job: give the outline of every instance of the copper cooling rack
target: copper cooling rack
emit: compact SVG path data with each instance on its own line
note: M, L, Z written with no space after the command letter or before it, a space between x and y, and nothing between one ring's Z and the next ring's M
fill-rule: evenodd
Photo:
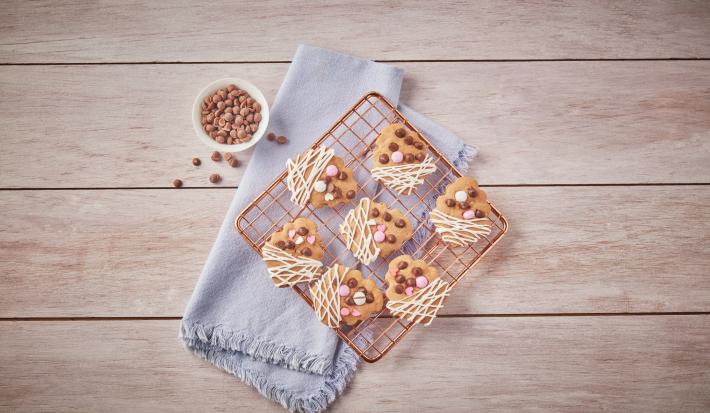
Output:
M498 242L508 229L508 223L502 214L491 204L491 211L488 217L491 227L491 233L469 247L450 247L443 243L428 220L426 211L432 208L445 185L462 175L393 105L377 92L370 92L364 96L349 110L321 137L314 143L313 148L320 146L332 147L335 152L354 173L359 185L358 197L335 208L324 207L316 210L309 204L304 207L298 207L290 201L290 193L286 186L286 170L238 216L235 223L236 228L256 251L261 254L261 248L272 233L297 217L304 216L316 222L325 247L324 266L330 266L337 262L351 267L355 266L367 277L376 279L381 287L391 259L406 252L416 259L422 259L438 270L439 275L453 286ZM396 208L403 212L411 222L416 235L386 259L379 258L369 265L358 263L338 236L338 227L349 210L355 207L360 198L365 196ZM392 122L403 123L425 141L437 167L437 171L428 175L412 196L402 196L375 181L370 174L372 148L380 130ZM367 362L375 362L388 353L416 324L390 316L387 308L353 327L342 325L334 331ZM309 304L313 306L308 290L308 285L300 284L292 288ZM456 287L450 294L456 294Z

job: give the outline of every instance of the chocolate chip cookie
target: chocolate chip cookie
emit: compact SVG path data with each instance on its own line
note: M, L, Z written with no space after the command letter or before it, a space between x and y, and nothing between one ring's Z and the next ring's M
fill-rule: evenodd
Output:
M301 282L309 282L319 275L320 268L322 265L321 261L324 255L324 250L321 238L313 221L301 217L292 222L285 224L283 228L271 235L271 236L262 249L262 257L267 267L273 282L279 287L291 286Z
M460 177L447 186L444 193L437 198L435 209L430 212L430 221L435 225L436 231L442 238L444 242L452 246L467 246L490 233L490 221L487 217L491 210L486 194L478 185L475 179L471 177Z

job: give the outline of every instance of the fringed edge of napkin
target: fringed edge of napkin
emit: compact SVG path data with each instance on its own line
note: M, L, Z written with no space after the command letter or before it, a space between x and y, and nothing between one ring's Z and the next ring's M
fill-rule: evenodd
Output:
M464 175L467 174L471 163L478 153L478 149L476 147L463 143L459 149L457 158L452 162L457 169ZM418 245L422 245L430 235L430 232L427 228L423 227L413 234L414 243L407 243L404 247L404 251L409 254L413 254L416 250ZM426 200L427 204L425 210L421 214L421 218L423 221L428 219L429 210L435 207L436 203L436 198L444 192L446 185L442 183L434 192L430 199Z
M335 362L281 345L227 331L219 327L208 328L198 323L182 323L180 339L191 352L220 368L236 376L245 383L253 387L266 398L279 403L291 412L299 412L318 413L324 411L344 390L356 371L359 357L351 348L347 347L342 351ZM232 357L234 352L240 352L255 359L287 367L291 369L326 375L326 387L311 394L296 393L269 382L267 378L255 371L242 368L236 358ZM341 341L340 345L346 346Z

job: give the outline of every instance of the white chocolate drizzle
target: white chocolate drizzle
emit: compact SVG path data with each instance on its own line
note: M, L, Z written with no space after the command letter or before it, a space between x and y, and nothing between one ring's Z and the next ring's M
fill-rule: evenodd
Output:
M306 282L310 282L318 277L322 262L311 258L303 257L297 257L267 242L262 249L262 259L266 262L274 262L278 264L267 268L275 285L278 287L292 286L298 283Z
M314 309L319 319L327 326L333 328L337 328L341 320L340 309L340 297L338 291L340 284L341 273L346 274L350 269L342 266L336 263L326 271L318 281L311 285L310 289L310 293Z
M361 262L367 265L375 260L380 253L380 249L374 239L373 232L369 225L369 217L371 201L369 198L362 198L354 209L350 210L339 227L340 233L344 235L346 246Z
M334 154L333 148L317 147L318 148L308 150L307 152L287 161L287 186L291 193L291 201L301 207L305 206L309 199L314 188L316 182L326 167Z
M479 218L467 220L457 218L444 213L434 208L430 213L429 217L431 222L435 225L436 231L447 244L458 246L466 246L476 241L486 235L490 234L491 229L487 218Z
M440 278L437 278L422 289L410 296L399 300L391 300L387 302L387 307L393 315L411 322L429 325L443 306L444 299L449 293L451 288L450 284Z
M398 164L387 166L380 166L372 169L371 173L374 178L395 191L401 194L408 195L418 186L422 184L426 175L433 173L437 169L430 155L427 155L425 159L420 163L408 164Z

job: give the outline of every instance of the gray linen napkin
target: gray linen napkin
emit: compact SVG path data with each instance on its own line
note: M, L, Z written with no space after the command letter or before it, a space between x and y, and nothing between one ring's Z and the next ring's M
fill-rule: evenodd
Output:
M279 403L291 411L318 412L325 410L344 389L356 368L359 359L355 353L317 319L308 305L290 289L279 289L274 286L260 258L235 231L233 224L237 214L283 171L287 159L305 150L343 114L352 104L368 91L378 91L394 103L398 102L403 73L399 68L356 58L323 49L301 45L298 49L271 109L269 131L290 137L289 145L277 146L265 140L258 144L237 190L183 317L179 336L189 350L253 386L264 396ZM404 114L462 171L477 152L448 131L404 106L399 106Z

